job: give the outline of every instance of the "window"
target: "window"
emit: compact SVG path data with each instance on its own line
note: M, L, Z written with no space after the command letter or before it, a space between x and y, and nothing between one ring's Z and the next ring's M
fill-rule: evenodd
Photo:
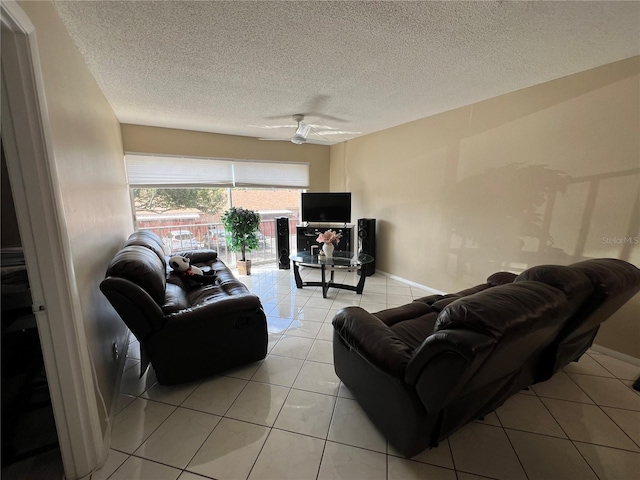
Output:
M126 155L127 172L132 192L136 229L152 230L162 238L165 245L173 252L192 250L196 248L214 248L223 261L231 266L235 260L234 254L227 251L224 228L220 220L222 213L232 205L258 211L261 216L259 249L250 253L248 258L257 261L276 261L275 218L286 216L295 225L299 218L300 189L308 187L308 163L287 163L218 159L184 158L164 156Z

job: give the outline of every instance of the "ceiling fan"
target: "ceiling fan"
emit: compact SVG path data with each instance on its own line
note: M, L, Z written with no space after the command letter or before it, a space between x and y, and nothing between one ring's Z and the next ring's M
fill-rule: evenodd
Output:
M302 144L306 142L308 136L311 131L311 126L304 123L303 124L304 116L305 115L297 114L293 116L293 120L297 122L298 126L294 135L291 139L291 142L295 144Z
M260 140L290 141L295 144L316 143L327 144L322 137L325 135L332 135L341 134L343 135L358 134L362 132L351 132L343 131L330 127L322 125L313 125L304 123L304 114L295 114L291 117L298 125L250 125L254 127L267 129L286 128L290 128L297 127L293 136L289 139L260 138ZM321 139L319 140L309 140L308 138L310 134L314 134Z

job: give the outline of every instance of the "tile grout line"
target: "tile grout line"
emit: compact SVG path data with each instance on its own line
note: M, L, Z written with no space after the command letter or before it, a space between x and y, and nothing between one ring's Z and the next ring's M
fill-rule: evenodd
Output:
M164 421L160 423L156 429L137 447L131 455L132 456L164 465L163 463L143 457L135 455L135 452L159 429L178 408L184 408L184 409L216 416L220 418L214 427L193 455L184 468L180 468L181 472L184 472L190 463L219 424L223 417L223 416L212 414L212 413L186 407L182 407L182 404L205 382L202 379L187 397L181 401L179 405L175 407L171 414L166 417ZM141 396L155 386L160 384L157 381L156 383L143 392ZM146 399L144 400L165 404L166 403L151 399ZM177 468L170 465L166 465L173 468ZM166 404L168 405L174 405L170 404Z
M511 447L526 478L530 480L530 477L521 458L510 437L507 432L507 430L502 424L502 422L496 412L496 417L498 417L498 419L501 425L501 428Z
M305 363L308 362L318 363L328 365L332 365L329 363L321 362L317 362L314 360L309 360L308 358L314 345L317 340L327 340L318 338L320 334L320 330L316 333L314 337L299 337L290 334L285 334L286 330L280 334L280 338L278 338L274 345L274 349L282 338L286 335L299 338L309 338L313 340L313 344L302 361L302 365L296 374L292 384L288 389L287 395L275 418L274 423L282 412L283 408L293 389L293 385L300 376ZM139 398L145 401L149 401L163 404L174 407L170 414L158 425L134 451L134 452L160 428L168 419L172 415L176 412L178 408L182 408L189 409L188 407L182 407L182 405L197 389L201 384L196 387L178 406L161 401L142 397L147 392L157 384L156 382L138 395L124 394L129 396L133 396L135 400ZM567 377L571 378L572 382L577 386L579 390L583 392L593 403L589 404L586 404L582 402L544 396L540 396L534 389L532 393L540 400L548 399L566 402L575 403L582 405L596 405L618 429L622 430L616 422L603 410L603 406L594 401L588 393L582 389L572 377L568 373L563 371ZM638 453L632 451L616 447L612 447L607 445L601 445L589 442L573 440L569 438L565 430L555 417L551 412L545 402L541 402L547 411L558 425L563 433L567 435L567 439L571 442L573 446L580 454L583 459L591 469L593 472L593 469L589 463L577 447L576 443L591 445L601 446L605 448L609 448L633 453ZM347 398L339 396L339 387L335 394L326 394L303 389L295 389L302 391L307 391L311 393L326 395L334 398L334 403L330 421L322 453L320 458L320 462L316 479L319 477L321 467L328 440L329 433L333 422L338 401L339 398ZM509 441L511 446L514 451L527 478L529 477L522 463L512 442L507 433L508 430L519 431L545 437L556 438L561 438L545 434L504 427L503 423L499 416L496 415L500 424L500 428L504 431ZM260 366L251 375L247 382L240 391L231 404L231 405L220 418L231 418L226 416L226 415L233 404L246 388L250 381L272 385L270 382L259 382L256 380L252 380L255 376ZM604 377L600 375L594 375L586 373L578 373L575 375L582 375L603 378L615 378L627 387L628 387L621 379L607 369L606 367L589 355L593 360L612 376L613 377ZM124 462L119 466L110 474L109 478L131 457L141 458L147 461L154 462L162 465L167 465L160 462L156 462L132 453L123 452L116 449L112 449L122 453L127 456ZM250 470L250 474L255 466L257 459L260 455L267 441L275 427L271 426L269 429L269 433L256 458ZM218 423L207 436L207 437L196 451L196 453L189 462L191 462L195 456L202 448L204 444L218 426L221 420L219 420ZM390 455L388 448L388 440L387 443L387 449L385 453L386 463L386 477L388 480L389 474L389 459ZM312 307L315 308L321 308L327 310L327 315L330 313L336 301L338 301L339 296L334 297L330 307ZM450 448L450 454L453 465L453 469L456 473L457 478L457 471L455 464L455 459L453 455L453 449ZM344 443L344 445L377 453L381 453L374 450L371 450L361 447ZM291 321L288 326L290 329L292 322L296 320L296 316L300 314L300 312L298 312L292 316L286 317ZM312 293L307 299L302 306L301 305L298 310L302 311L311 298L314 298ZM297 432L290 432L296 434L321 439L321 437L316 437L312 435L301 434ZM623 410L633 412L637 412L636 410L626 409L622 409L615 407L610 407L619 410ZM627 437L629 437L633 444L637 446L637 442L632 439L623 431ZM274 355L284 358L295 358L282 355ZM203 412L197 409L191 409L202 413L211 414L210 412ZM294 293L296 289L291 289L288 294L290 295ZM122 413L130 404L121 410L118 414ZM325 323L330 324L330 322L316 322L324 325ZM182 472L187 471L186 468L180 469ZM294 308L298 307L292 303L291 307ZM173 468L177 468L170 465L166 466ZM275 429L277 430L288 431L283 429ZM244 422L244 420L240 420L232 419L235 420ZM418 463L424 464L427 462L419 462ZM313 322L313 320L308 320L309 322ZM276 305L280 305L279 301ZM340 444L343 442L335 442ZM339 386L342 384L340 381ZM252 422L245 422L248 423L254 423Z
M274 428L273 425L269 427L269 431L266 438L259 451L247 475L246 479L249 478L259 459L261 454L273 431ZM289 389L287 396L280 409L274 420L274 425L286 401L290 393L291 389Z
M542 403L545 408L560 427L580 456L593 472L596 477L598 476L591 465L578 448L575 443L577 440L572 439L561 424L556 418L543 400ZM577 403L583 405L593 405L597 407L615 424L617 428L630 438L617 424L614 420L609 417L599 404L594 401L588 393L581 388L570 375L566 374L566 375L594 404L588 404L580 402L575 402L567 400L551 398L551 400L556 400L565 401L573 403ZM631 450L622 449L622 448L598 444L590 442L585 442L583 441L579 443L585 443L591 445L600 446L628 452ZM630 439L633 443L637 445L633 439ZM539 397L542 398L549 398L547 397Z

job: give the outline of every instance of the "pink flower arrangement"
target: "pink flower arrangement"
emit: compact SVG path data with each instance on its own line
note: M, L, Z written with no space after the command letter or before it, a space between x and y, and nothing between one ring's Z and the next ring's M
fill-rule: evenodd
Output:
M337 233L332 230L328 230L323 233L320 233L316 241L320 243L326 243L324 244L331 243L335 245L339 242L342 237L342 233Z

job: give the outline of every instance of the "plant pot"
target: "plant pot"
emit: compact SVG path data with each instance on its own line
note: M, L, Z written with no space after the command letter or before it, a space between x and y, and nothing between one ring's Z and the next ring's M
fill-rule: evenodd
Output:
M238 260L237 262L237 266L239 274L244 275L250 275L251 273L251 260L241 261L243 260Z

